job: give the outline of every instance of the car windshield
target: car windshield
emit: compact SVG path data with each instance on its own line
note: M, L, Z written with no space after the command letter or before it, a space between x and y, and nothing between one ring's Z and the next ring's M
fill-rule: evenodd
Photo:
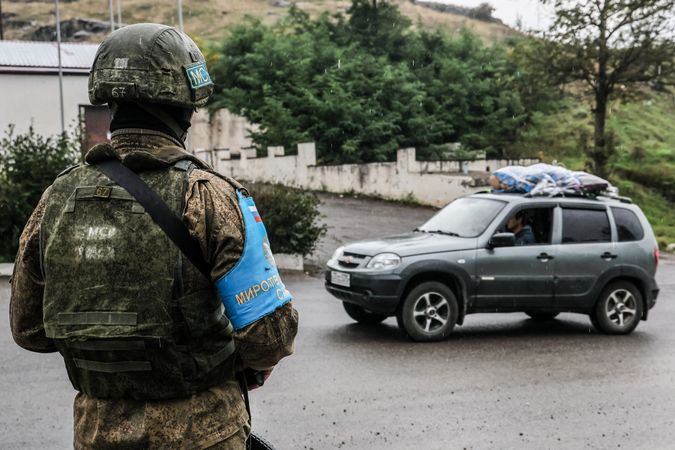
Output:
M486 228L503 208L506 203L502 201L483 198L467 197L456 199L440 211L422 226L415 230L430 233L437 233L469 238L478 236L483 233Z

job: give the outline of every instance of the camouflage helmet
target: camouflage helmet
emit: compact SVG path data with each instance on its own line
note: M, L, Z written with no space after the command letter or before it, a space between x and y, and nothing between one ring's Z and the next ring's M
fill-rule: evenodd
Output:
M111 33L98 48L89 78L88 92L91 103L96 104L128 102L166 104L188 108L204 106L213 90L213 84L207 70L204 56L192 39L184 33L165 25L149 23L144 23L126 26Z

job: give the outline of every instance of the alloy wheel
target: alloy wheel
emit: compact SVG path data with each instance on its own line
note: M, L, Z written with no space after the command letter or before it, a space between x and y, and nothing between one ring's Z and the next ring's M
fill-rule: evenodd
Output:
M416 299L413 308L413 317L416 325L426 333L433 333L437 330L445 326L449 319L451 310L447 299L439 293L435 292L427 292Z
M605 308L606 317L612 322L618 326L623 327L631 323L635 318L637 311L637 301L631 292L625 289L618 289L611 292L606 303Z

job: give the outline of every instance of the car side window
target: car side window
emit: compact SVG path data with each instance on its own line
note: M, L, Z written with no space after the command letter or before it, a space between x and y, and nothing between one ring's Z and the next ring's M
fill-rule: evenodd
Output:
M607 242L611 242L611 230L608 216L605 210L562 208L562 215L563 220L562 227L562 243L567 244L580 243Z
M620 243L621 242L641 240L644 236L644 231L636 214L632 211L625 208L620 208L612 207L611 209L614 217Z
M553 206L548 207L536 207L521 209L507 217L506 221L499 227L498 231L505 232L513 232L516 236L516 246L539 245L551 244L553 217Z

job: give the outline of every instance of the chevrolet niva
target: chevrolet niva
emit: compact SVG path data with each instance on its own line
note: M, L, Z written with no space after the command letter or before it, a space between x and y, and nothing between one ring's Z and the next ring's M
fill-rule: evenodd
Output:
M535 320L551 320L561 312L586 313L597 330L609 334L626 334L632 332L655 304L659 291L655 278L659 257L658 245L650 225L641 210L627 198L587 197L529 197L518 194L479 193L457 199L442 209L423 225L409 233L375 240L353 243L337 249L327 264L325 288L341 301L348 315L359 323L376 324L391 316L396 316L399 327L412 339L418 341L434 341L446 338L456 324L462 324L467 314L494 312L524 312Z

